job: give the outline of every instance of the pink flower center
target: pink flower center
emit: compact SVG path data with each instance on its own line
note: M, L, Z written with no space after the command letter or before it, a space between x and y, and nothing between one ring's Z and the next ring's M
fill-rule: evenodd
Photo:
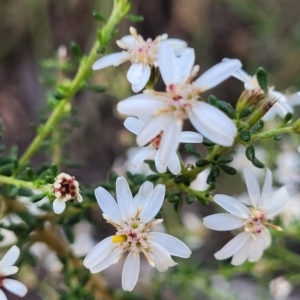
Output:
M264 227L264 225L267 220L264 212L258 209L254 208L251 211L251 213L250 218L244 221L245 226L244 224L245 231L256 234L259 233L261 233Z
M163 132L162 130L153 140L152 138L151 144L153 147L154 148L157 150L159 148Z
M62 198L63 198L69 195L73 198L76 198L76 192L77 188L75 184L75 179L73 178L69 179L65 178L63 178L60 184L60 187L58 188L54 188L54 194L58 192L60 193Z

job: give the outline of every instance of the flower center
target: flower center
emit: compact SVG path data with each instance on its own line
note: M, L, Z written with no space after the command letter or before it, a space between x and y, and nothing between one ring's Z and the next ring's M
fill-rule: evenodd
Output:
M4 286L3 285L3 281L5 277L2 275L0 275L0 287Z
M151 142L152 147L157 150L159 148L163 132L162 130Z
M122 224L116 234L112 239L112 243L120 243L120 246L126 251L132 251L137 253L141 252L145 249L149 249L148 242L148 238L149 226L134 218L131 219L131 220Z
M266 223L267 220L265 215L264 212L256 208L252 208L250 217L248 219L244 220L244 230L247 232L253 233L254 234L261 233L263 229L267 222Z

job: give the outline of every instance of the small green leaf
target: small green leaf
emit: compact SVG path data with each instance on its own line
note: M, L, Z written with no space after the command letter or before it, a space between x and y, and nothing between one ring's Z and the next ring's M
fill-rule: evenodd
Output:
M197 167L203 167L209 164L210 164L210 162L204 159L200 159L196 161L195 164Z
M195 198L193 196L189 195L186 197L186 203L189 204L193 203L195 200Z
M235 175L237 173L236 169L235 169L232 167L225 165L219 165L220 168L226 173L230 175Z
M240 138L242 141L247 142L251 140L251 135L249 131L244 129L240 132Z
M256 72L256 77L259 84L261 88L264 92L265 95L268 96L268 77L267 73L264 68L260 67Z
M234 158L230 156L225 156L218 158L217 162L220 163L228 163L232 162Z
M27 177L32 181L34 181L35 177L34 171L29 167L28 167L25 169Z
M239 115L240 118L243 118L249 116L252 112L252 108L248 107L244 107L246 108L242 109Z
M37 194L32 196L31 197L31 202L35 203L43 199L46 195L47 194Z
M251 145L249 145L246 149L245 153L248 160L252 161L255 157L255 150L253 146Z
M78 44L74 42L71 42L71 51L74 56L78 58L81 58L82 56L83 55L81 50Z
M137 23L142 22L144 21L144 17L139 15L136 15L131 14L127 15L127 18L132 22Z
M283 120L283 123L286 124L292 119L293 115L291 112L288 112L285 116Z
M171 203L174 203L179 201L180 199L180 194L176 193L177 194L172 194L168 197L168 201Z
M190 144L185 144L184 146L186 151L189 153L190 153L196 156L201 158L201 155L194 145Z
M94 93L102 93L106 91L106 86L97 85L93 84L89 84L88 86L87 84L87 89Z
M255 134L261 130L262 129L263 129L264 124L263 120L259 120L252 128L250 131L251 135Z
M21 187L20 189L19 187L18 194L20 196L29 197L33 195L32 191L29 189Z
M58 169L57 165L53 163L50 168L51 175L54 177L56 177L58 173Z
M273 138L275 141L280 141L281 140L281 136L279 135L274 135Z
M265 167L263 163L261 162L256 158L255 157L252 161L252 163L255 167L260 168L264 168Z
M106 21L107 20L96 11L93 11L92 14L93 18L98 21L105 23Z

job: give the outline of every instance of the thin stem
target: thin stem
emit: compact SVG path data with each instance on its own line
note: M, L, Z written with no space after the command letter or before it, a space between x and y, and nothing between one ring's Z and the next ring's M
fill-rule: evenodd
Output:
M11 185L13 185L19 187L27 188L32 190L33 189L40 189L42 188L38 186L32 182L16 179L12 177L8 177L6 176L0 175L0 183Z
M270 138L279 134L286 133L293 133L294 131L292 127L286 127L282 128L278 128L268 131L257 134L252 136L251 139L252 140L258 140Z
M115 0L112 12L108 20L104 26L99 32L98 34L101 38L101 44L99 40L95 42L87 57L83 59L79 68L74 78L71 83L68 91L64 99L62 99L59 105L54 109L47 122L43 125L41 127L37 135L24 153L19 160L19 164L17 169L15 173L19 172L24 166L30 158L34 155L41 145L44 140L51 132L53 130L65 111L66 106L72 98L81 87L82 82L85 80L89 73L92 65L96 58L98 49L103 46L111 39L114 32L114 28L121 20L126 14L130 8L130 6L126 0Z

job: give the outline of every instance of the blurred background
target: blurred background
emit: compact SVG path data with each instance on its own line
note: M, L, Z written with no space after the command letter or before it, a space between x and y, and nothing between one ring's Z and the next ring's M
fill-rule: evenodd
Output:
M186 40L189 46L195 48L197 62L201 67L200 74L226 57L241 59L246 72L253 75L259 66L264 66L270 76L270 84L276 86L276 90L291 93L300 89L300 9L299 0L282 1L278 0L254 0L248 1L230 0L155 0L147 1L133 0L131 13L144 16L144 22L136 24L126 20L121 23L115 39L106 48L106 53L119 51L115 43L116 39L128 34L129 26L135 26L143 38L154 37L167 32L169 36ZM94 20L91 13L95 10L105 17L109 15L112 2L107 0L0 0L0 117L3 121L5 129L3 141L7 146L17 145L21 155L35 135L35 130L46 105L46 94L52 87L43 85L45 73L45 60L56 57L58 48L65 45L70 56L70 42L76 42L84 53L88 52L96 37L96 31L100 23ZM67 137L65 150L71 162L80 163L80 168L72 169L72 173L81 182L88 185L105 179L110 168L126 158L124 154L128 146L134 144L134 138L123 129L123 121L116 113L114 107L117 102L132 94L131 89L126 79L127 63L117 68L110 68L94 72L92 82L108 86L105 94L94 94L89 91L81 91L73 100L76 118L80 124ZM243 291L244 295L225 299L271 299L265 290L257 288L258 283L238 277L235 283L237 290ZM243 89L243 84L235 79L229 79L207 95L215 93L218 98L234 103ZM156 299L183 299L180 295L176 298L174 292L167 289L163 295L152 296ZM219 243L213 243L204 251L211 259L211 252L219 248ZM198 293L196 299L218 299L219 295L211 296ZM37 165L48 159L46 155L41 155L34 159ZM187 279L193 272L188 267L181 272ZM299 299L299 288L293 292L289 299ZM227 284L217 277L215 285L220 287ZM170 277L175 283L178 278L170 273ZM71 164L65 164L65 171L69 170ZM201 254L198 259L205 260L205 255ZM204 281L200 280L196 285L204 285ZM229 239L225 236L221 245ZM222 290L230 290L229 285ZM168 283L162 281L156 285ZM282 275L276 268L277 275Z

